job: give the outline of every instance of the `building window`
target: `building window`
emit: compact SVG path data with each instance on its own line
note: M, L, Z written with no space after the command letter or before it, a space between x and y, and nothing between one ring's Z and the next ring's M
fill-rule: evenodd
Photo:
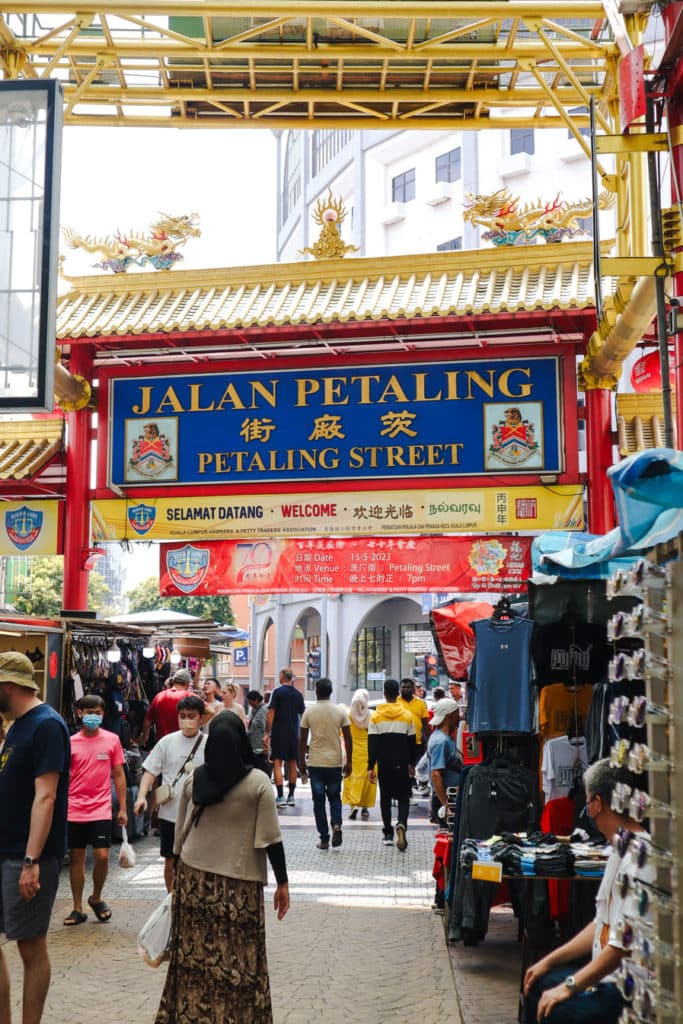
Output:
M463 246L463 240L461 235L448 240L437 245L437 251L443 252L444 251L451 251L462 250Z
M295 208L301 195L302 186L301 181L301 166L300 131L291 131L287 138L284 166L282 198L282 223L284 224Z
M458 147L448 152L436 157L435 164L435 182L454 182L460 180L462 175L462 160L461 148Z
M535 151L534 132L533 128L524 128L520 129L510 129L510 155L522 153L533 155Z
M327 130L313 130L311 155L312 159L312 176L314 177L322 171L325 167L351 140L352 135L351 130L339 130L327 129Z
M392 178L392 202L409 202L415 198L415 167Z
M584 106L571 109L567 112L571 115L584 115L588 113L588 109ZM583 127L579 129L579 133L586 138L590 138L591 134L590 127ZM568 137L572 139L575 138L574 133L568 129Z
M383 678L369 680L368 675L379 675L383 673L389 677L391 670L391 628L384 626L363 628L357 632L351 652L350 675L355 688L363 687L371 691L375 690L379 691L383 690Z

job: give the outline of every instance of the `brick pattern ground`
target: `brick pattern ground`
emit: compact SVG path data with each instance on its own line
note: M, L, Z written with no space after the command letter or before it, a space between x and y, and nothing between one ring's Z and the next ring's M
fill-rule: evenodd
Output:
M456 988L459 1011L463 1024L514 1024L517 1020L522 953L517 938L517 922L509 908L494 908L491 913L488 933L484 942L476 947L464 947L462 943L449 945L449 950Z
M275 1024L462 1024L441 919L430 912L433 883L431 876L433 830L426 820L426 803L412 809L406 853L382 846L377 808L370 822L344 823L344 841L340 850L317 851L309 789L297 790L297 808L280 812L289 867L292 908L283 922L277 922L266 893L268 951ZM165 967L152 971L135 955L135 939L141 925L163 896L162 863L158 856L158 840L151 836L134 843L139 863L127 872L113 865L104 894L114 913L109 924L98 924L90 912L87 924L66 929L61 922L71 908L68 872L63 873L50 934L53 978L43 1024L152 1024L163 986ZM14 944L3 945L10 968L14 1021L20 1020L20 966ZM515 1019L509 1012L495 1023Z

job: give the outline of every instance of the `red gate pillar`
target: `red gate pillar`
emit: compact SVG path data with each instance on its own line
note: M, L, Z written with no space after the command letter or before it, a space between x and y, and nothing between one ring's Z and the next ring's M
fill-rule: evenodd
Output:
M611 391L604 388L594 388L586 390L586 436L587 458L588 520L588 529L590 533L601 535L610 531L615 525L615 513L611 486L607 477L607 470L613 465L613 452L611 410Z
M90 530L90 487L92 452L92 413L88 407L79 411L67 413L67 465L64 558L63 608L70 611L85 611L88 605L88 583L89 573L86 564L91 541ZM73 345L69 368L71 373L81 375L87 380L92 380L92 357L89 347Z
M682 49L683 33L683 2L662 5L662 15L664 26L667 55L670 50L676 59L667 80L667 113L672 146L672 163L671 170L673 203L679 205L679 211L683 206L683 53ZM683 449L683 334L675 334L675 351L676 425L677 447ZM683 303L683 270L673 275L673 294ZM678 257L683 259L683 247L677 250ZM683 233L683 221L680 226Z

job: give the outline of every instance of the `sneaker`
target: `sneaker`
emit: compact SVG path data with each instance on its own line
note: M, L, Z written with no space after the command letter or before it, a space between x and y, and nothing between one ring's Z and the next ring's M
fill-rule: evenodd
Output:
M283 808L287 806L287 798L283 796L278 796L276 799L276 808Z
M290 807L294 807L296 806L295 799L294 795L289 795L286 801L286 805Z
M446 911L444 906L433 904L432 907L434 914L441 916L445 916Z
M317 844L317 849L322 850L328 850L329 848L329 841L327 840L320 840Z
M396 845L399 850L403 852L407 847L406 829L405 825L399 822L396 826Z
M339 825L333 827L333 831L331 843L332 847L336 848L342 845L342 827Z
M393 836L389 835L384 835L383 838L383 845L386 846L393 846L394 840L393 841Z

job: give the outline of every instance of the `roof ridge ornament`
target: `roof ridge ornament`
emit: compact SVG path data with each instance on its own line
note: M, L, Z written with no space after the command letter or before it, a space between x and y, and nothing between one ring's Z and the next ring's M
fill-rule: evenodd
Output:
M467 193L463 219L474 225L480 224L488 229L482 236L483 240L490 241L496 246L512 246L528 244L541 237L546 243L559 243L578 234L590 234L578 222L580 218L591 217L593 210L593 200L589 197L570 203L560 199L562 193L558 192L554 200L545 202L540 197L535 201L520 207L520 196L513 197L508 188L503 188L487 195ZM610 209L614 205L615 195L603 190L598 196L598 210Z
M191 238L201 237L198 214L175 216L159 213L159 219L151 223L146 234L131 231L124 235L118 230L114 234L103 237L81 236L68 226L62 228L66 243L73 249L82 249L89 253L102 255L100 262L92 265L95 269L111 271L116 274L125 273L131 266L144 267L148 265L157 270L169 270L184 257L177 249ZM65 280L70 279L62 273Z
M347 215L341 196L334 199L330 188L327 198L320 197L317 202L313 214L314 221L320 225L322 230L318 239L312 247L306 247L299 251L300 255L311 254L316 260L335 259L344 258L348 252L359 251L359 247L344 243L339 233L339 227Z

